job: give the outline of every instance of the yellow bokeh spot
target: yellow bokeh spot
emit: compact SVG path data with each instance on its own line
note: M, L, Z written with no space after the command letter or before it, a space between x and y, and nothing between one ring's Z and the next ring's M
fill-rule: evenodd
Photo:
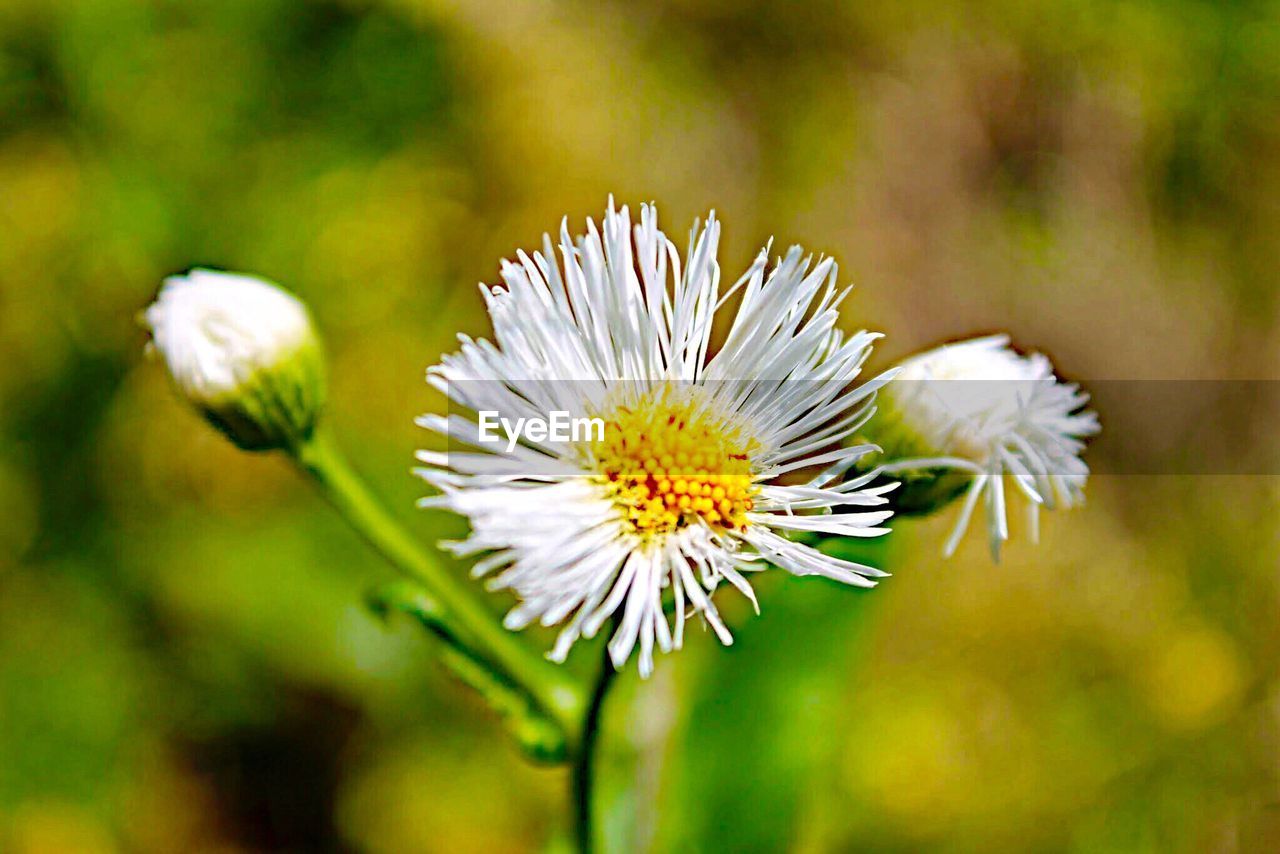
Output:
M646 535L671 533L689 525L704 523L720 530L742 528L758 491L751 469L751 455L759 446L740 427L710 411L695 388L664 386L643 398L615 408L601 417L605 420L604 438L586 443L586 451L634 533Z
M1234 643L1225 633L1205 626L1193 626L1178 631L1161 643L1159 650L1154 656L1147 674L1148 695L1151 706L1168 729L1179 731L1199 729L1221 720L1238 706L1245 682L1245 673Z

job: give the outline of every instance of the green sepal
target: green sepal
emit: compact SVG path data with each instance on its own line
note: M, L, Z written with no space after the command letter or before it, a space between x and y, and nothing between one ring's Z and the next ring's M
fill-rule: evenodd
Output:
M861 472L868 472L880 465L906 460L945 456L947 451L911 425L893 397L892 384L877 396L877 412L860 433L850 440L850 444L874 444L881 448L881 453L869 455L858 461L856 469ZM887 495L895 514L906 516L928 515L941 510L963 494L973 479L970 473L947 468L923 467L918 469L900 470L880 478L873 486L896 480L900 485Z
M254 369L241 378L237 389L195 403L207 420L242 450L261 451L295 447L310 439L325 404L326 386L323 355L318 341L311 337L270 367Z

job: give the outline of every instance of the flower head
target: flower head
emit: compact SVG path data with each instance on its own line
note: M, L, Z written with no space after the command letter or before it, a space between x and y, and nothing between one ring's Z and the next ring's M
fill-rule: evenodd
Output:
M862 332L846 337L837 327L836 264L792 248L771 267L766 247L735 285L722 291L716 252L721 227L714 217L692 230L685 259L657 226L656 210L645 205L634 229L627 209L610 206L601 230L588 221L587 235L574 239L562 224L557 255L548 236L541 251L502 265L503 286L482 288L495 333L493 343L461 337L462 348L428 371L428 379L464 412L419 418L419 424L473 450L419 453L422 477L441 492L419 503L460 513L471 521L470 538L446 545L460 556L479 556L473 572L520 599L505 619L508 628L564 624L550 657L562 661L577 638L593 636L613 614L620 618L608 649L620 668L638 644L641 675L652 672L654 651L680 648L686 616L698 613L726 645L732 640L711 595L725 581L756 603L748 575L771 564L797 575L818 575L865 587L885 572L824 554L790 535L876 536L885 532L887 487L869 487L870 477L842 478L870 445L842 446L870 417L875 391L888 377L852 386L877 334ZM512 420L560 411L598 418L602 430L579 435L526 434L504 445L479 442L475 414L490 411ZM712 352L712 325L724 302L737 291L742 301L717 352Z
M898 506L907 511L930 511L963 494L963 505L943 553L949 557L955 551L979 499L985 500L991 553L998 561L1000 544L1009 538L1004 481L1009 479L1026 500L1031 537L1037 537L1039 508L1069 507L1081 503L1089 469L1081 458L1085 439L1100 430L1097 414L1083 409L1089 397L1076 386L1056 379L1050 361L1041 354L1022 356L1010 348L1007 336L997 335L942 346L903 361L895 380L881 394L881 409L869 433L883 446L887 462L877 470L904 479Z
M318 340L304 304L271 282L249 276L197 269L185 275L166 278L154 303L143 312L143 321L153 337L148 351L160 353L177 390L240 447L253 450L287 447L311 435L324 400L323 361Z

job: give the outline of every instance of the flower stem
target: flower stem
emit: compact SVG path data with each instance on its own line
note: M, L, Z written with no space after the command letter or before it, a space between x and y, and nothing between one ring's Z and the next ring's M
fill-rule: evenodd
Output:
M352 469L331 436L322 428L294 449L293 458L306 474L311 476L326 499L378 551L401 573L419 584L436 600L441 610L440 620L452 623L452 642L468 655L494 669L530 697L540 710L563 730L569 755L579 755L582 735L580 728L587 702L580 685L563 670L530 650L518 636L504 628L465 584L449 572L437 555L424 549L386 511Z
M603 706L608 691L614 680L616 673L606 645L601 666L582 721L581 740L574 757L570 779L575 825L575 833L579 854L593 854L595 847L593 815L593 793L596 744L598 740Z

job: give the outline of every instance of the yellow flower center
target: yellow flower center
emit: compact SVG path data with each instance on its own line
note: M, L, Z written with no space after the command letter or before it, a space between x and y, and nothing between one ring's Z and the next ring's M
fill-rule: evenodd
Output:
M741 528L759 490L753 483L750 456L759 444L745 435L742 429L711 414L692 387L665 386L632 404L619 406L605 417L604 439L588 443L587 450L615 502L621 507L634 534L667 534L700 521L720 530Z

